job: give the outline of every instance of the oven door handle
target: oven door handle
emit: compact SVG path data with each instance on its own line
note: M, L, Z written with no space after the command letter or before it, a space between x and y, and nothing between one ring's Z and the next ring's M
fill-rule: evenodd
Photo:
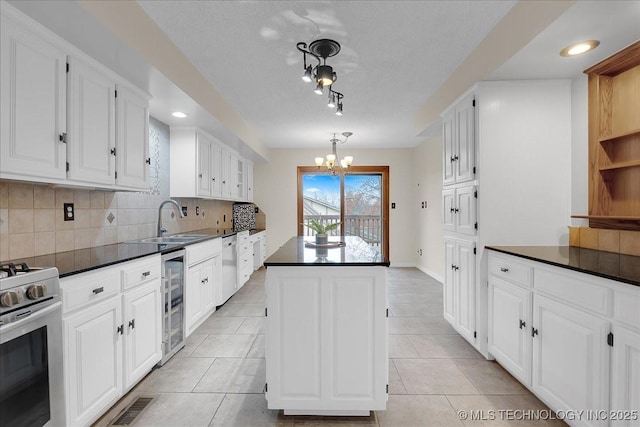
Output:
M23 315L20 319L13 322L4 325L0 325L0 329L1 333L0 343L4 343L4 337L11 331L15 329L23 327L27 323L33 322L41 318L49 315L58 310L61 310L62 306L62 301L58 301L45 308L38 310L27 315L27 311L23 314L18 314L17 316Z

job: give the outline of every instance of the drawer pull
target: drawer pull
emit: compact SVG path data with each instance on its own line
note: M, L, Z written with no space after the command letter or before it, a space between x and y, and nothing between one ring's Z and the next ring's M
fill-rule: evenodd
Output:
M98 287L100 288L93 289L93 291L92 292L97 295L98 294L103 292L104 291L104 287Z
M524 329L526 327L526 323L522 320L520 318L519 323L519 329Z
M145 271L147 272L143 272L142 275L143 277L147 277L150 276L151 272L149 271Z
M509 269L504 267L502 267L501 266L500 271L505 273L509 271Z

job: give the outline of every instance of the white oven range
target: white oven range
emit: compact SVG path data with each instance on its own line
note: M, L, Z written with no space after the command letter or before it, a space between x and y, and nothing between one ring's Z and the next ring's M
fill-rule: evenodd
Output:
M58 269L54 268L30 268L25 264L2 264L0 268L0 426L61 426L64 422L64 405L61 307Z

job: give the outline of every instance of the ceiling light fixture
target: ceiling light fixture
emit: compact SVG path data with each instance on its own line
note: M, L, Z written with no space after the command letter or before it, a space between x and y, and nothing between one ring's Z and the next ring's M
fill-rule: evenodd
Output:
M343 132L344 140L337 139L335 132L330 140L332 144L332 152L326 156L326 164L324 158L320 157L315 157L315 163L319 170L324 164L329 172L333 175L337 175L339 173L344 174L352 164L353 160L353 156L346 156L336 164L337 154L337 150L336 146L338 142L344 144L351 135L353 135L353 132Z
M598 40L588 40L577 43L573 44L564 48L559 52L560 56L567 57L579 55L587 52L596 48L600 43Z
M337 79L337 75L331 66L326 64L327 58L335 56L341 49L340 44L334 40L326 39L319 39L312 42L308 45L304 42L297 43L297 49L303 53L303 66L304 72L302 76L302 80L309 83L315 81L317 85L313 91L320 96L324 93L324 87L328 87L329 101L328 105L331 109L337 106L336 115L342 115L341 99L344 95L331 89ZM318 62L317 66L307 65L306 58L307 55L313 56ZM334 103L336 95L338 103Z
M187 116L188 115L184 113L179 111L175 111L177 112L173 112L172 115L173 116L177 118L186 118Z

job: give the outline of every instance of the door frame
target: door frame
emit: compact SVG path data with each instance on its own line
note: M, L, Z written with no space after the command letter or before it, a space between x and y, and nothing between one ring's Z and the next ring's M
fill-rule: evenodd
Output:
M380 174L382 177L382 202L382 231L383 235L382 254L385 259L389 260L389 174L389 166L350 166L345 175L372 174ZM302 223L304 214L303 209L303 198L301 193L303 185L303 176L306 174L323 174L323 169L313 166L297 166L297 219L298 225L297 229L298 236L303 236L304 232ZM342 222L340 229L340 235L344 235L344 179L340 179L340 197L341 201L340 218Z

